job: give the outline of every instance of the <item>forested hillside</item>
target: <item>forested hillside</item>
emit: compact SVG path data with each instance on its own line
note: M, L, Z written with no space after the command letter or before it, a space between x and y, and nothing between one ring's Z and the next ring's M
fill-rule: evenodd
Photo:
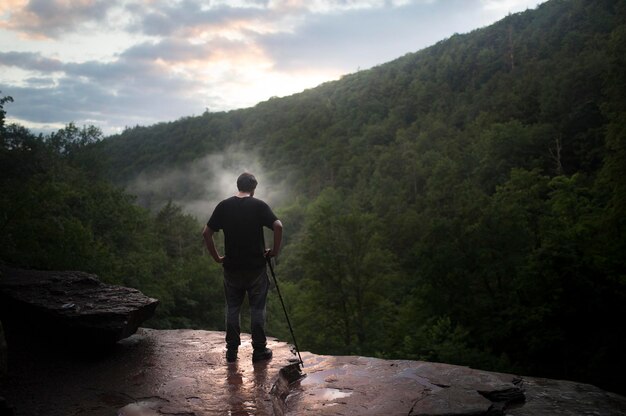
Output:
M552 0L534 10L512 15L487 28L452 37L426 49L290 97L272 99L247 110L205 114L155 126L130 128L120 135L80 146L78 161L66 161L72 152L56 151L57 157L82 169L68 185L80 201L100 201L101 194L82 181L92 173L109 198L129 198L105 183L111 177L118 186L175 169L182 171L202 158L235 148L260 159L267 183L284 183L290 193L275 209L285 225L287 243L277 268L301 349L330 354L356 354L439 361L495 370L586 381L624 393L626 331L620 321L626 310L626 219L626 0ZM202 251L198 232L206 218L191 219L179 206L162 202L207 197L201 186L151 188L152 214L130 204L112 212L98 202L90 212L79 208L71 218L88 231L83 241L100 241L108 260L97 263L101 252L89 252L61 261L45 252L30 254L29 246L3 242L2 260L42 267L84 267L166 299L155 326L187 326L222 329L220 271ZM275 303L270 307L271 334L290 339ZM12 229L13 240L32 224L8 218L4 226ZM70 238L47 221L33 237L35 241L52 229L64 240ZM21 148L3 140L5 155ZM48 214L31 207L33 216L44 221ZM17 203L3 194L3 210ZM41 137L37 143L47 145L52 139ZM32 192L43 192L36 181ZM98 222L101 216L118 222ZM12 186L3 178L3 190Z

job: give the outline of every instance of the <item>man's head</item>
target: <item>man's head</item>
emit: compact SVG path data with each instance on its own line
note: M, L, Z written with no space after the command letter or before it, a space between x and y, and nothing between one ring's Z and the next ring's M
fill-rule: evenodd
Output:
M245 172L240 175L237 180L237 187L240 192L244 192L253 193L255 190L258 183L256 179L252 174Z

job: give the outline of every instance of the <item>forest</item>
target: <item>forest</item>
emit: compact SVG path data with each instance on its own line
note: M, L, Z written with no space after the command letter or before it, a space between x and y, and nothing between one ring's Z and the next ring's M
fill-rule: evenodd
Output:
M0 262L39 269L78 269L98 274L104 281L135 287L162 301L150 327L224 330L222 272L205 251L200 232L210 213L202 217L187 210L185 201L220 198L195 182L149 189L143 194L131 185L138 178L176 170L181 172L209 156L236 149L256 159L264 170L258 181L281 187L283 195L273 207L285 226L285 246L275 268L301 350L324 354L355 354L386 358L437 361L483 369L587 382L624 395L626 391L621 375L626 369L626 330L621 322L626 313L626 35L626 0L551 0L530 11L510 15L493 25L444 40L428 48L289 97L274 98L247 109L205 114L150 126L136 126L108 138L95 126L68 125L46 136L4 121L14 97L0 95ZM275 293L271 293L268 315L269 334L289 342L290 336Z

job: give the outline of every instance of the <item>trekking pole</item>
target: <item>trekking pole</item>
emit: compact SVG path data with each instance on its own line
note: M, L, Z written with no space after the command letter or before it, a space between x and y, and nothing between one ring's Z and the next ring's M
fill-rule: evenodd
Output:
M291 325L281 293L278 284L271 261L271 257L266 257L267 262L269 266L277 291L284 312L290 331L299 360L299 365L304 366L300 353L294 333Z

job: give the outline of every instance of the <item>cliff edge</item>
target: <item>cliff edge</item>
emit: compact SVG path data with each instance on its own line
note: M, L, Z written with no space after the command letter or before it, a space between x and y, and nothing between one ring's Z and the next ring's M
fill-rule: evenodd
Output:
M193 330L157 330L137 327L153 314L158 302L133 289L102 284L95 276L79 272L46 272L0 267L0 315L7 331L8 349L0 329L0 415L92 416L227 415L402 415L406 416L499 415L626 415L626 398L586 384L482 371L455 365L405 360L389 360L352 356L330 356L302 353L304 368L300 370L291 346L275 339L268 340L274 354L273 360L252 363L251 337L244 333L237 363L225 362L224 332Z
M496 415L622 415L626 413L626 398L585 384L481 371L459 366L406 360L386 360L354 356L338 357L303 353L304 366L302 378L295 370L294 355L288 344L270 338L268 346L274 350L274 359L252 364L250 336L243 334L238 362L227 365L224 356L224 334L220 332L193 330L156 330L140 328L136 334L119 342L109 354L98 357L79 357L43 351L37 346L10 351L9 372L0 394L6 397L16 415L91 415L95 416L224 415Z

